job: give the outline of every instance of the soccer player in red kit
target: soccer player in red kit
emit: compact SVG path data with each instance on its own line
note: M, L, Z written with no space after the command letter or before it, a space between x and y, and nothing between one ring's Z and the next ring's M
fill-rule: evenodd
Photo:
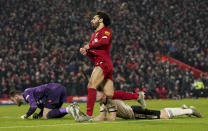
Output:
M91 21L91 24L94 29L95 27L95 31L92 35L90 40L88 44L84 45L84 47L80 48L80 53L85 56L85 55L89 55L88 56L93 63L94 64L94 68L89 81L88 86L87 106L87 110L86 114L89 116L92 116L94 105L94 103L96 99L96 90L98 87L102 87L104 92L108 99L112 99L114 93L113 78L112 80L113 64L110 55L110 50L112 39L112 34L111 29L107 27L111 24L110 18L106 13L102 12L97 12L96 14Z

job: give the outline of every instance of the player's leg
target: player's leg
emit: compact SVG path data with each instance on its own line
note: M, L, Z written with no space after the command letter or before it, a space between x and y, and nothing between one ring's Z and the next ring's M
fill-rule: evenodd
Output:
M105 79L103 86L103 92L106 96L106 97L110 103L110 100L111 102L114 93L114 89L113 82L111 79ZM110 106L114 106L116 105L112 105Z
M65 116L66 114L70 114L76 121L78 119L80 112L79 107L76 103L72 103L74 104L71 104L65 108L54 109L44 108L43 114L43 118L47 119L56 118L61 118Z
M60 118L64 117L67 113L66 108L56 109L54 109L44 108L43 113L43 118L46 119L56 118Z
M142 108L141 106L136 106L135 105L131 106L131 107L135 115L135 118L138 119L160 119L160 111L156 110L151 110Z
M160 111L160 119L169 119L170 117L169 113L165 111Z
M146 106L146 104L144 98L145 97L144 92L140 92L136 93L127 92L120 90L116 90L118 91L114 91L114 94L112 99L116 99L127 100L137 100L138 102L138 104L139 102L144 109Z
M197 116L195 117L201 118L202 116L200 112L198 112L194 106L190 106L190 108L193 112L192 115Z
M48 118L46 119L55 118L60 118L66 115L67 113L67 112L66 108L61 108L61 106L62 106L65 101L66 103L66 88L62 86L58 87L57 89L49 91L48 93L47 100L45 101L43 113L43 118Z
M171 118L175 116L177 116L191 114L193 113L191 109L187 109L177 108L165 108L160 111L162 112L167 112L170 119Z
M180 108L165 108L162 110L160 111L163 112L167 112L170 119L171 118L175 116L188 115L193 115L200 118L201 117L202 117L200 113L192 106L192 107L186 109Z
M47 117L48 113L53 109L45 108L43 110L43 116L41 116L45 119L50 119L48 118Z
M128 100L137 100L138 98L138 94L136 93L127 92L120 90L116 90L115 92L114 90L113 98L111 99L115 99Z
M92 116L94 105L96 98L96 88L98 88L98 87L104 80L104 76L103 69L101 67L97 66L93 69L92 75L91 73L91 77L88 84L88 89L87 104L87 110L86 114L89 116Z
M114 88L113 81L109 79L106 79L104 84L103 85L103 91L106 96L108 99L112 99L114 94Z
M56 118L61 118L65 116L67 113L68 115L67 108L53 108L55 109L49 108L44 108L43 111L43 118L47 119Z

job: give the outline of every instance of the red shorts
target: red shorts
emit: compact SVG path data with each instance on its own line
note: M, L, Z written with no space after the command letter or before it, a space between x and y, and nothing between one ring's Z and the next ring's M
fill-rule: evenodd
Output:
M103 70L104 75L104 79L109 79L113 80L112 74L113 72L113 66L112 62L101 62L103 61L95 63L95 65L93 66L97 67L95 66L100 66Z

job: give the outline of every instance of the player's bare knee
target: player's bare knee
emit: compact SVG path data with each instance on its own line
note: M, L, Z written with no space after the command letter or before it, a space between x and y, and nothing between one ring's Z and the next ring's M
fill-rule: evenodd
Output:
M48 117L47 117L49 112L53 109L45 108L44 109L43 114L43 118L46 119L48 119Z
M89 81L88 86L88 88L92 88L97 89L100 85L101 87L102 81L103 80L99 80L95 81Z
M171 116L167 113L169 112L167 112L163 110L162 110L160 115L160 119L169 119L170 117Z
M44 119L48 119L47 116L48 112L47 114L43 114L42 118Z
M88 86L88 88L92 88L93 84L93 82L91 81L89 81Z
M96 89L97 86L91 82L89 82L88 87L88 88L92 88Z
M114 90L110 88L106 89L105 87L104 92L104 93L107 97L108 98L112 98L114 94Z

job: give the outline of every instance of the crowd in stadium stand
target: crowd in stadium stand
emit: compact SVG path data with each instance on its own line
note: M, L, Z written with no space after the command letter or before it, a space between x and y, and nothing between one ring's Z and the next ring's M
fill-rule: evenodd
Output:
M198 69L208 74L208 18L207 16L208 8L206 0L191 0L187 1L175 0L97 0L42 0L38 1L34 0L0 0L0 6L0 93L0 97L7 97L8 92L13 89L23 90L27 88L37 86L42 84L56 82L61 83L67 87L68 95L87 95L87 84L92 67L88 58L80 55L79 50L80 46L89 41L91 35L93 31L90 27L90 19L96 10L103 10L109 13L112 19L112 24L113 38L111 54L114 62L114 84L116 90L134 91L143 90L146 92L147 98L176 98L193 97L195 88L194 82L199 81L205 86L198 89L208 90L208 77L202 76L195 81L193 72L190 70L183 71L175 64L171 64L167 61L157 61L156 56L164 55L172 57Z

